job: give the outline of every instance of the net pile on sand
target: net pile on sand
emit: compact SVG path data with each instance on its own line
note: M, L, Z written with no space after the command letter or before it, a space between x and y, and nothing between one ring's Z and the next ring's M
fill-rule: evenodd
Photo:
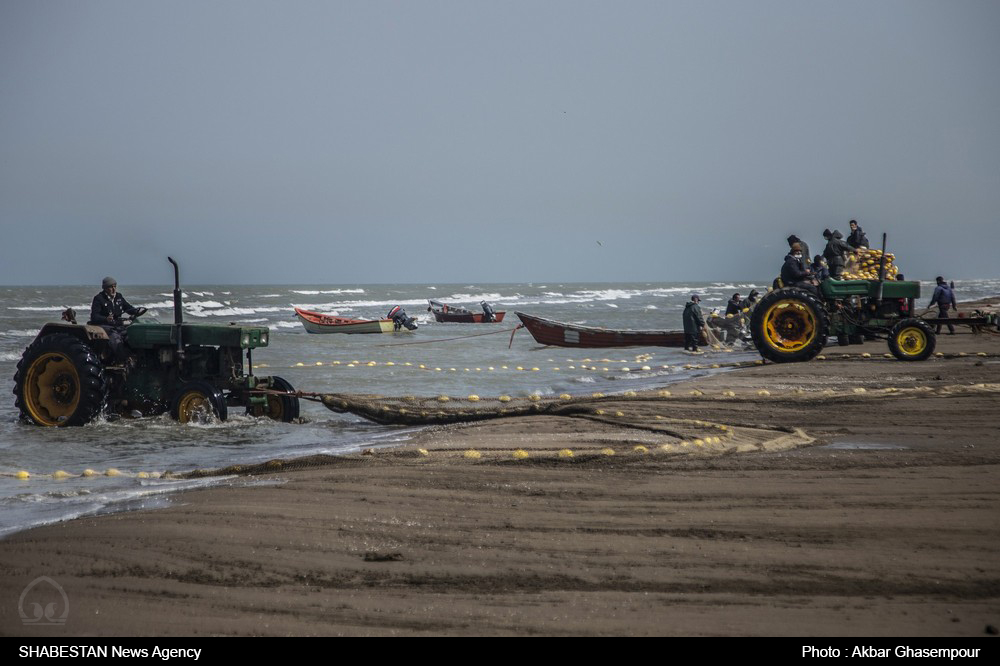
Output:
M862 248L857 251L857 257L852 256L848 258L842 278L847 279L859 279L878 280L879 269L882 257L882 251L877 249ZM894 261L895 255L891 253L885 253L885 274L887 280L895 280L899 270Z

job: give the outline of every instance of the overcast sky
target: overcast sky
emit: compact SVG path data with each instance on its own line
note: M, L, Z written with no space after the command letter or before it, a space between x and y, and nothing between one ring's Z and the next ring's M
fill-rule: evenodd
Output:
M776 275L793 231L821 252L823 231L857 218L874 243L884 230L907 277L1000 277L1000 3L995 0L698 0L212 1L0 0L0 284L95 284L107 273L126 284L171 284L167 254L179 259L186 283L290 283L767 280Z

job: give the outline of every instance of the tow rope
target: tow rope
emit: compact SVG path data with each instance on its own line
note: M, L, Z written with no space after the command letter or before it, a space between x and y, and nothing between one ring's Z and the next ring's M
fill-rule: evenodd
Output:
M458 340L484 336L510 332L515 331L523 326L523 324L511 329L507 329L463 336L422 341L376 345L378 347L390 347L416 345Z

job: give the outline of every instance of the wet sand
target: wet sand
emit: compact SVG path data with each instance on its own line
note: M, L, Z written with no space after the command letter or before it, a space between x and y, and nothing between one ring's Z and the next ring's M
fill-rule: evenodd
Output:
M820 362L753 367L694 379L647 395L596 399L588 414L528 417L426 430L406 449L265 466L222 487L184 493L168 508L75 520L14 535L0 543L0 633L7 635L462 635L981 636L1000 625L1000 428L1000 335L962 333L938 338L939 357L917 364L885 359L885 342L828 349ZM47 575L65 590L71 608L64 626L25 626L17 609L25 585ZM691 363L725 362L723 355L705 355Z

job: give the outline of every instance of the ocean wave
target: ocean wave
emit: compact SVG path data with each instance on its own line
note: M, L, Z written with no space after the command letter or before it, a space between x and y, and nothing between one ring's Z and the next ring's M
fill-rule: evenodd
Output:
M501 294L494 292L489 293L473 294L457 293L450 296L434 300L443 300L449 302L454 302L458 303L465 302L471 302L478 303L484 300L492 302L504 300Z
M289 290L293 293L304 295L336 294L366 293L364 289L358 288L356 289L345 289L323 290Z
M349 311L364 308L376 308L388 310L396 305L404 306L422 306L426 307L426 299L409 299L407 300L380 300L358 301L340 301L321 303L295 303L294 307L326 313L329 310L345 310Z
M27 329L23 330L9 330L1 334L2 335L8 337L34 337L39 333L38 329Z
M0 352L0 361L17 361L21 359L22 354L17 352Z

